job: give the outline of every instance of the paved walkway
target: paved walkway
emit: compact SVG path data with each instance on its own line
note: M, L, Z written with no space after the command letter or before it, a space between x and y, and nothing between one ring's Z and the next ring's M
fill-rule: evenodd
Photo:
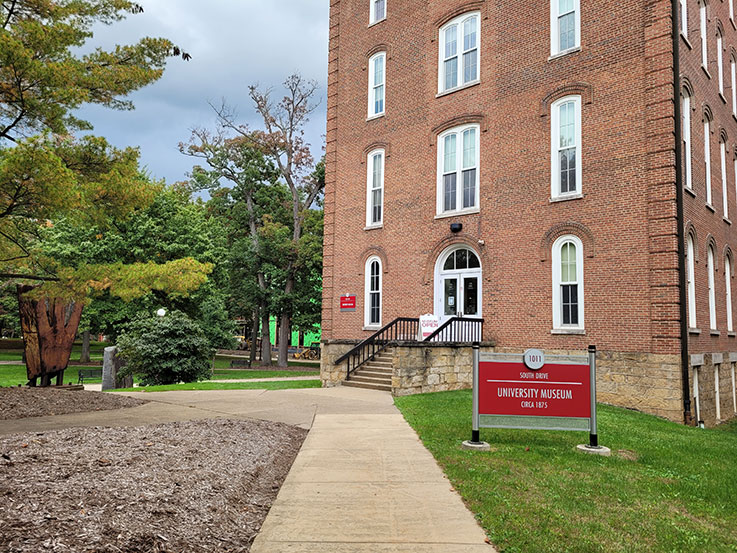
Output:
M252 553L491 553L495 550L485 543L485 535L426 449L395 407L390 394L346 387L333 389L200 391L126 394L152 401L145 405L130 409L35 418L0 422L0 434L29 431L40 431L79 426L125 426L219 417L264 419L296 425L311 430L251 549Z
M211 380L207 382L222 383L233 383L266 382L296 381L319 380L319 376L308 376L288 377L283 377L264 378L246 379L223 379ZM96 384L84 384L85 390L94 391L102 391L102 383ZM146 399L150 399L149 395Z

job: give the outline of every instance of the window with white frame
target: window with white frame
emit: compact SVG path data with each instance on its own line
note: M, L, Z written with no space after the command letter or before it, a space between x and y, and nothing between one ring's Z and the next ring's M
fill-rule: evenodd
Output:
M725 296L727 320L727 332L733 332L733 319L732 304L731 281L731 259L728 254L725 258L725 263L724 267L725 273Z
M707 46L707 6L705 0L700 0L699 6L700 20L700 38L701 42L702 64L704 68L708 69Z
M557 55L574 49L580 47L580 5L579 0L551 0L551 55Z
M368 113L369 117L377 117L385 113L386 56L386 52L379 52L371 57L369 61L369 78L368 101Z
M439 32L439 93L446 92L478 81L480 77L480 65L479 46L480 40L480 14L476 12L457 17L442 27Z
M551 198L560 198L573 195L580 195L582 191L581 158L581 96L570 96L558 100L551 106L552 167Z
M468 125L448 130L438 136L438 171L437 194L437 215L479 211L479 168L480 146L480 127L476 125Z
M693 239L693 237L690 233L687 238L687 249L686 253L687 259L687 278L688 322L690 328L697 328L695 291L695 249Z
M721 29L717 29L717 38L716 42L717 52L717 62L718 66L717 70L718 78L718 85L720 94L724 95L724 86L723 63L723 38Z
M692 189L693 185L692 180L692 159L691 136L691 98L689 90L685 89L683 93L682 102L682 123L683 156L685 172L685 184L688 189Z
M367 159L367 204L366 227L380 227L383 223L384 172L385 166L385 151L382 149L377 149L368 154Z
M704 157L705 173L706 195L706 205L712 206L711 170L710 155L710 122L708 114L704 114Z
M733 160L733 165L735 177L735 185L736 199L737 197L737 158L736 156Z
M370 24L376 23L386 18L386 0L370 0Z
M366 261L365 270L365 327L377 328L381 326L382 314L382 264L379 257L373 256Z
M681 32L686 38L688 34L687 19L687 0L680 0L680 8L681 28Z
M709 245L708 249L707 258L708 282L708 295L709 303L710 325L711 330L717 330L716 300L715 297L715 265L714 250L712 245Z
M552 255L553 279L553 321L554 329L562 330L569 329L584 329L583 254L583 244L578 237L571 235L559 237L554 243Z
M726 143L724 139L720 139L720 163L722 187L723 203L723 216L728 219L728 187L727 182L726 159Z
M732 113L737 116L737 64L733 55L730 60L731 84L731 91L732 109Z
M734 0L729 0L729 16L730 20L734 21Z

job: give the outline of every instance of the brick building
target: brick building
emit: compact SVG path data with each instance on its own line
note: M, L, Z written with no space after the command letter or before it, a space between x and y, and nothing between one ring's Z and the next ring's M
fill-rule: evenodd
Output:
M692 417L710 424L735 416L734 365L737 360L737 341L732 320L733 246L737 249L737 174L737 29L732 0L628 1L491 2L487 0L331 0L323 309L323 381L330 386L345 378L345 367L335 363L338 356L397 318L433 313L444 320L450 317L483 318L483 342L499 351L520 352L530 346L552 351L584 350L591 343L599 349L599 398L604 402L633 407L680 421ZM394 353L392 386L395 393L468 387L468 375L450 367L461 353L405 346L406 360ZM356 309L341 309L341 295L356 295ZM403 374L413 354L416 367ZM685 15L675 26L672 13Z

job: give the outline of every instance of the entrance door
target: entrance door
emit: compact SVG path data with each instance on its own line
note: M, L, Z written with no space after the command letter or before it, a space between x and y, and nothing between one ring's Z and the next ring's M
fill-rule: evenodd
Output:
M445 252L439 257L436 269L435 312L441 319L441 324L453 317L481 317L481 268L478 258L474 252L467 248L456 248Z

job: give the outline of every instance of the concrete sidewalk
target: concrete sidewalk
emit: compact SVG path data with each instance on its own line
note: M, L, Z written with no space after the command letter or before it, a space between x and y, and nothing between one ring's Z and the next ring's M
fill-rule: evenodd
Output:
M267 382L296 381L319 380L319 376L306 376L288 377L283 377L257 378L251 379L221 379L208 381L215 383L246 383ZM90 391L102 391L102 383L94 383L92 384L84 384L84 389Z
M310 432L251 549L251 553L482 553L494 553L494 548L485 543L486 536L429 453L401 415L396 412L387 414L317 414Z

